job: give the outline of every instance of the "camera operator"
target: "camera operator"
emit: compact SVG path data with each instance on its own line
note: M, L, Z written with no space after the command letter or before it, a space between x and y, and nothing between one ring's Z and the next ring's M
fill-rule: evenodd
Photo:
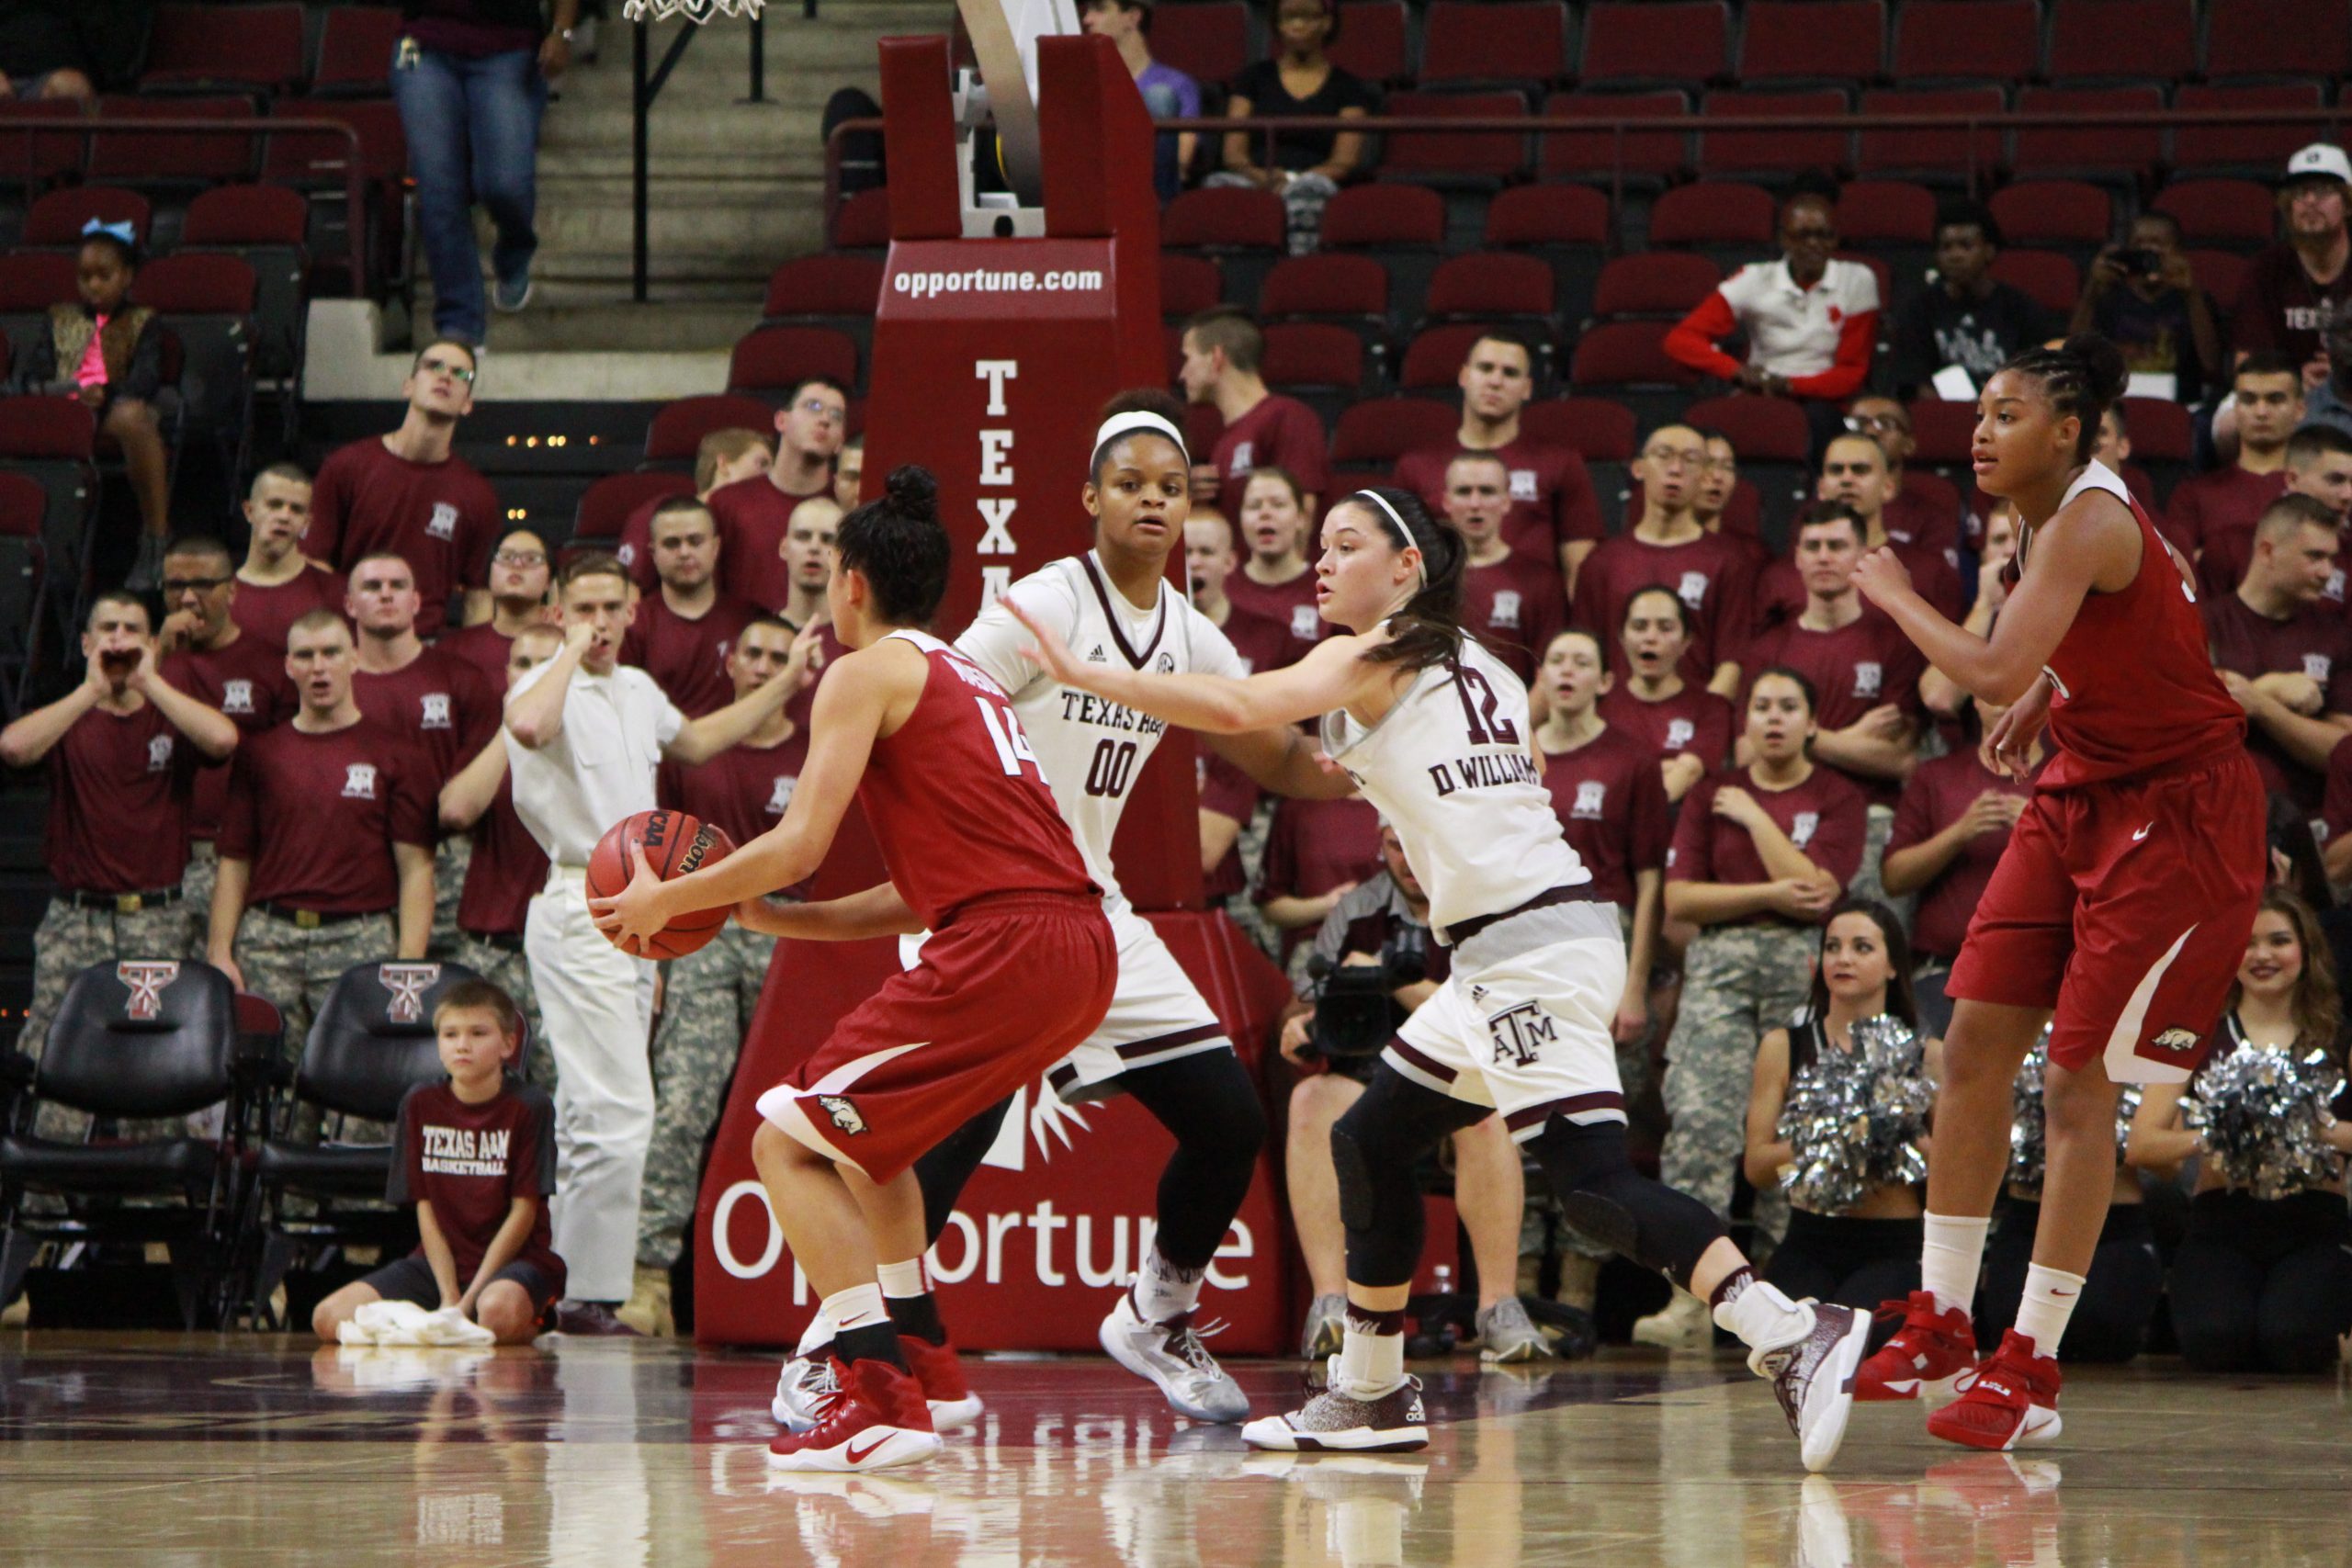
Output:
M2120 346L2132 375L2169 375L2175 378L2173 400L2186 405L2202 401L2208 379L2224 364L2211 301L2196 283L2177 220L2164 212L2147 212L2133 220L2125 244L2107 247L2094 261L2072 319L2070 332L2098 332Z
M1342 896L1319 928L1299 998L1283 1022L1279 1049L1303 1075L1294 1089L1288 1117L1286 1169L1294 1221L1315 1293L1303 1337L1303 1354L1316 1359L1338 1350L1345 1305L1344 1233L1331 1150L1331 1126L1362 1094L1380 1053L1395 1037L1396 1027L1449 976L1449 953L1430 936L1428 902L1393 829L1383 823L1379 843L1384 869ZM1479 1286L1477 1327L1482 1360L1526 1361L1550 1353L1515 1294L1523 1187L1520 1156L1498 1114L1453 1135L1456 1205L1470 1236Z

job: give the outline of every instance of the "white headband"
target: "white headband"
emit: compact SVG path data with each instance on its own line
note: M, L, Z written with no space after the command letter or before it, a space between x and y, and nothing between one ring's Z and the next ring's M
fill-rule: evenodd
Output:
M1148 431L1164 435L1175 445L1189 465L1189 454L1182 432L1167 419L1147 411L1135 411L1113 415L1102 423L1096 433L1093 450L1099 452L1111 442L1124 435L1141 431Z
M1374 491L1363 488L1347 498L1351 501L1360 500L1370 502L1394 523L1397 532L1407 547L1417 551L1417 592L1428 585L1426 552L1421 550L1412 531L1397 511Z

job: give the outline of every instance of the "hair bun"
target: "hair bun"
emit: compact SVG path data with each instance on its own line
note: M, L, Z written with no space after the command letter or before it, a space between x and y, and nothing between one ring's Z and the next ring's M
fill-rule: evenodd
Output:
M929 470L919 465L908 464L890 470L885 483L885 498L891 509L910 519L937 522L937 480Z
M2095 332L2073 334L2064 341L2064 351L2082 360L2087 369L2086 390L2101 408L2111 406L2121 397L2128 383L2128 369L2120 349L2108 338Z

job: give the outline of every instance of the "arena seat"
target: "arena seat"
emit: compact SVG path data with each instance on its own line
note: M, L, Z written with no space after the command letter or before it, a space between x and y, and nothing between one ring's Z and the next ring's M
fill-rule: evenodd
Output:
M2312 138L2311 125L2290 119L2273 124L2178 126L2171 132L2171 163L2177 172L2243 176L2268 184L2289 156ZM2202 85L2184 83L2174 91L2174 107L2183 111L2267 109L2290 111L2315 120L2324 114L2324 91L2320 82L2308 79L2291 82Z
M1372 184L1345 186L1324 207L1319 237L1325 249L1363 255L1382 265L1389 278L1388 304L1392 322L1406 323L1417 318L1427 284L1443 253L1446 231L1445 203L1437 191L1419 186Z
M39 604L67 647L80 635L84 597L90 586L86 581L89 522L96 515L101 491L96 459L96 425L93 412L74 400L45 396L0 397L0 471L10 471L40 486L45 497L42 545L45 568Z
M1593 310L1596 321L1655 320L1670 323L1678 321L1714 292L1724 275L1714 262L1705 254L1665 251L1614 258L1602 268L1594 292Z
M338 5L326 10L319 39L318 64L310 81L310 94L322 97L381 96L389 93L390 63L402 24L401 16L389 7L367 5Z
M84 118L84 106L75 99L28 100L0 100L0 167L28 182L45 185L76 173L82 164L85 137L72 123Z
M855 346L860 362L867 358L885 273L881 260L866 255L819 252L787 260L771 273L763 306L763 326L790 325L827 329L845 334Z
M1284 322L1264 327L1265 347L1260 373L1270 388L1306 403L1321 417L1328 433L1341 411L1378 386L1367 374L1367 356L1362 337L1345 326L1318 322Z
M2252 79L2339 79L2352 73L2352 0L2223 0L2207 6L2202 75L2216 84Z
M1475 320L1485 322L1516 322L1548 338L1555 314L1555 282L1551 268L1537 257L1505 253L1475 252L1448 257L1432 275L1424 303L1425 318L1431 322Z
M1997 127L1983 127L1973 133L1963 127L1923 127L1919 129L1864 129L1859 132L1855 168L1861 178L1903 178L1933 186L1965 186L1973 170L1984 176L2000 167L2004 160L2003 133ZM1919 89L1867 89L1860 97L1860 113L1864 116L1999 114L2007 107L2003 88L1991 85Z
M1589 312L1593 289L1610 244L1611 219L1608 198L1602 192L1585 186L1547 184L1511 186L1498 194L1488 206L1483 237L1484 247L1490 252L1520 252L1540 259L1553 270L1558 315L1565 339Z
M875 186L850 195L829 213L829 248L846 251L883 249L889 242L888 197L886 186Z
M1151 17L1150 50L1155 58L1184 73L1204 86L1226 84L1254 58L1250 13L1241 0L1194 0L1191 3L1155 7Z
M1633 88L1660 86L1699 88L1726 77L1731 16L1724 0L1598 0L1587 9L1577 80L1587 87Z
M2184 243L2254 252L2270 245L2278 230L2276 194L2266 186L2248 180L2215 178L2175 181L2159 193L2151 207L2172 217L2180 226Z
M1317 322L1344 328L1356 334L1371 365L1373 385L1386 382L1391 338L1400 335L1389 311L1389 276L1384 266L1368 256L1340 252L1320 251L1279 261L1261 285L1258 299L1257 317L1265 326L1286 322Z
M1634 454L1637 431L1634 414L1623 405L1608 399L1563 397L1532 400L1521 412L1521 438L1532 445L1563 446L1576 451L1589 463L1628 463Z
M309 205L302 194L284 186L220 186L199 194L186 210L176 254L219 252L240 258L253 267L258 283L254 316L254 371L264 379L290 381L300 375L306 321L305 289L310 262L306 243Z
M133 286L133 299L159 312L182 350L175 390L190 434L209 439L231 483L244 471L244 456L250 449L254 372L253 360L259 286L254 267L240 256L177 252L141 266Z
M1223 276L1215 261L1207 257L1163 251L1158 258L1160 289L1160 305L1163 320L1178 321L1219 304L1222 295Z
M78 186L48 191L36 198L27 211L19 246L71 252L80 247L87 223L130 223L137 244L143 249L150 241L153 226L153 202L139 191L102 186Z
M1852 85L1875 81L1885 73L1886 6L1883 0L1748 0L1742 17L1736 76L1746 86Z
M1777 204L1771 193L1759 186L1738 181L1703 180L1665 191L1652 206L1649 221L1649 243L1663 250L1694 252L1710 259L1720 274L1772 253L1777 237Z
M1354 486L1385 482L1396 463L1408 453L1453 445L1460 419L1450 404L1435 399L1394 396L1360 401L1342 411L1332 434L1329 459L1335 482L1344 480Z
M1705 94L1700 118L1698 166L1702 179L1731 174L1783 184L1802 174L1847 170L1854 162L1850 133L1842 127L1781 130L1708 130L1707 121L1718 118L1836 118L1850 112L1851 99L1844 88L1819 88L1800 91L1717 90Z
M1569 8L1559 0L1430 0L1423 15L1422 57L1417 81L1421 89L1507 89L1533 94L1567 77L1572 27Z
M1892 81L1900 86L1976 82L2002 85L2030 80L2040 73L2041 16L2035 0L1905 0L1894 19L1889 71Z
M2135 188L2143 175L2162 162L2164 132L2154 126L2097 125L2098 116L2158 111L2164 107L2161 88L2144 85L2100 87L2028 86L2018 92L2018 111L2064 113L2095 122L2080 126L2047 126L2020 129L2014 133L2010 166L2017 177L2067 176L2093 179L2113 187Z
M694 494L692 475L678 470L646 470L601 476L580 497L569 536L557 549L565 558L587 549L613 550L619 545L626 522L647 502Z
M1538 330L1523 319L1454 322L1426 327L1416 334L1407 347L1396 379L1400 391L1432 393L1451 399L1456 394L1461 370L1478 339L1498 333L1509 333L1528 344L1532 354L1532 381L1539 392L1550 384L1554 372L1554 346L1548 332Z
M2002 231L2004 243L2059 250L2082 265L2114 237L2115 226L2111 198L2102 187L2075 179L2021 180L1994 193L1986 205Z
M1400 131L1386 134L1379 169L1380 179L1424 184L1441 189L1491 191L1527 174L1532 167L1527 135L1490 131ZM1395 115L1444 118L1527 117L1526 100L1517 92L1397 92L1390 96L1385 112Z
M2013 246L2000 249L1990 270L1995 279L2018 288L2045 310L2063 317L2071 312L2080 294L2081 269L2071 256L2057 251L2026 249Z
M140 93L148 96L230 90L277 93L291 90L305 73L305 9L297 4L247 4L235 6L232 22L219 5L165 4L154 7L148 37L145 68L137 82Z
M716 430L746 427L763 434L773 429L775 414L769 404L752 397L726 395L706 395L674 400L659 410L650 423L644 457L646 464L693 464L702 439Z
M1569 388L1579 395L1610 395L1624 402L1643 428L1678 416L1701 375L1669 357L1661 345L1671 322L1632 321L1600 323L1580 335L1570 361Z
M1338 34L1327 40L1326 52L1334 64L1370 84L1382 86L1401 85L1413 77L1410 41L1410 17L1404 0L1346 0L1341 11Z
M1183 191L1166 206L1161 214L1161 245L1168 250L1216 258L1235 299L1254 299L1259 282L1287 247L1287 213L1282 198L1272 191L1254 187L1203 187Z
M2044 76L2053 84L2130 82L2169 85L2197 72L2194 0L2052 0ZM2223 10L2234 0L2223 0Z
M48 644L43 635L41 603L45 560L43 540L48 503L47 492L31 477L0 468L0 716L10 722L22 711L30 671L39 667Z
M848 389L857 389L860 358L854 340L843 333L825 328L786 326L758 328L738 340L730 355L727 389L730 392L767 393L780 398L802 378L814 376L829 377Z
M1538 165L1542 179L1611 179L1615 162L1622 153L1624 183L1629 189L1649 190L1683 175L1690 167L1690 136L1679 129L1631 132L1621 138L1605 129L1585 133L1557 131L1539 137ZM1547 97L1542 111L1546 120L1563 120L1688 117L1691 107L1687 93L1668 89L1638 94L1563 93Z
M248 180L255 168L257 137L195 132L117 130L93 133L85 174L88 181L122 184L148 190L183 190L191 185ZM96 112L101 118L205 119L231 123L254 120L254 102L243 96L152 97L113 95L99 98Z

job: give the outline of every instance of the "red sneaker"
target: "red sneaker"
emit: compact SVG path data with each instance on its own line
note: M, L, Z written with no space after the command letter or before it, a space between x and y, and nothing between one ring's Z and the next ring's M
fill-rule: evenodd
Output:
M2058 1436L2063 1423L2055 1407L2062 1382L2057 1359L2037 1353L2032 1342L2010 1329L1993 1355L1976 1369L1955 1402L1932 1415L1927 1423L1930 1436L1977 1449L2005 1450L2024 1443L2050 1441Z
M768 1463L773 1469L862 1472L916 1462L936 1455L941 1447L918 1381L911 1373L888 1363L869 1359L834 1368L839 1388L825 1398L818 1424L805 1432L781 1434L770 1443Z
M1889 1301L1879 1309L1882 1317L1902 1313L1902 1327L1879 1349L1863 1361L1855 1377L1854 1399L1864 1403L1917 1399L1923 1393L1949 1395L1959 1378L1975 1366L1974 1337L1969 1313L1960 1309L1939 1311L1932 1292L1918 1290L1901 1303Z
M899 1339L900 1352L921 1384L935 1430L943 1431L968 1426L977 1420L983 1407L981 1400L971 1393L952 1343L933 1344L916 1336L901 1335Z

